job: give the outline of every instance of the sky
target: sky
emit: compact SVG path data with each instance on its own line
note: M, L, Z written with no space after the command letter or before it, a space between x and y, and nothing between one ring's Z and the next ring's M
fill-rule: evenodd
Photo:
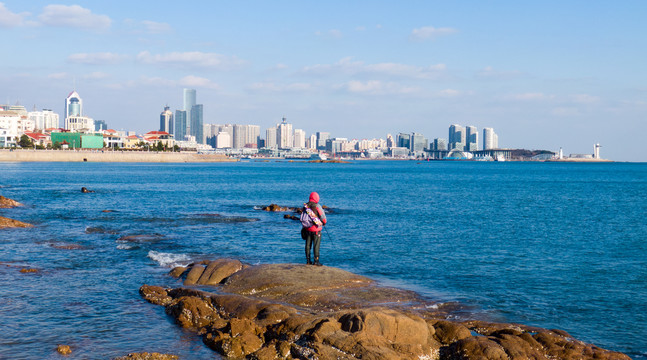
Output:
M647 72L644 68L647 58L647 2L641 0L611 1L296 1L74 1L5 0L0 3L0 103L20 104L29 109L51 109L63 116L65 97L75 89L83 99L84 115L106 121L110 128L145 132L159 129L159 115L167 104L174 110L183 108L183 88L197 89L197 103L204 105L204 123L260 124L262 133L285 117L297 129L330 132L332 137L358 138L386 138L387 134L419 132L430 140L447 137L450 124L492 127L499 136L499 147L552 150L570 153L592 153L594 143L601 143L601 157L619 161L647 161Z

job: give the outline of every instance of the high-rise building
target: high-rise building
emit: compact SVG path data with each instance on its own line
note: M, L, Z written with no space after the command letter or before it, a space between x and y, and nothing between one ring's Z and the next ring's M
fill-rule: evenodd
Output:
M231 137L230 133L225 131L220 131L215 137L215 148L221 149L226 148L231 148L232 146L231 141Z
M234 126L233 124L233 137L232 148L237 149L244 148L246 143L247 133L247 127L248 126L244 125L235 124Z
M411 136L410 134L400 133L397 136L397 146L409 149L410 147L411 140Z
M59 128L59 115L51 110L45 109L41 111L33 111L28 113L29 119L35 123L35 129L39 130L43 130L51 128Z
M191 135L190 126L191 113L192 107L196 105L196 89L189 89L185 88L183 91L183 109L187 114L187 128L186 133Z
M425 150L428 146L428 144L427 140L422 134L416 133L412 133L410 137L410 144L409 148L411 152L421 152Z
M175 131L174 136L177 141L183 141L187 133L187 112L183 110L176 110L175 115Z
M304 130L300 129L295 129L294 132L293 147L298 148L305 148L306 146L306 135Z
M391 134L387 134L386 143L386 147L389 148L396 147L396 143L392 135Z
M497 149L498 147L498 137L496 133L494 132L493 128L484 128L483 131L483 150Z
M83 102L79 95L76 91L72 91L65 100L65 118L72 116L77 117L83 115Z
M104 120L95 120L95 131L102 132L100 131L106 130L108 129L107 122Z
M287 123L287 119L283 116L282 122L277 125L277 142L278 148L283 149L287 149L293 147L293 137L292 124Z
M257 148L259 143L260 133L260 126L256 125L246 125L247 127L247 134L245 143L245 147L252 148Z
M196 141L201 144L204 143L203 132L203 104L197 104L192 106L190 114L190 134L195 137Z
M448 150L452 150L456 149L461 151L465 151L466 141L466 135L464 127L454 124L449 127L449 146Z
M271 127L266 130L266 134L265 147L268 148L277 148L277 127Z
M316 150L317 146L317 138L316 134L311 134L311 135L307 144L307 147L311 150Z
M327 140L330 139L330 133L328 132L317 132L316 135L317 138L316 147L319 150L326 150L326 148Z
M478 147L478 132L476 127L474 126L468 126L465 128L466 132L466 146L465 150L468 151L475 151L479 150Z
M174 133L173 124L173 114L168 105L164 107L164 111L160 114L160 127L159 131L163 131L172 134Z
M433 150L440 151L447 151L448 149L447 139L441 138L435 138L433 144Z

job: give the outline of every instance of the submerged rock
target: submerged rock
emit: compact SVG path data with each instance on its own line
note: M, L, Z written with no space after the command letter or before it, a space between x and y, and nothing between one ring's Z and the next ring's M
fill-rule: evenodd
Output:
M281 206L277 204L270 204L270 205L262 207L261 206L261 210L265 211L274 212L295 212L296 208L293 207Z
M11 228L29 228L33 227L33 225L16 220L3 217L0 217L0 229Z
M180 326L192 329L202 336L205 344L227 358L273 359L277 358L340 359L412 359L429 358L445 360L458 359L630 359L626 355L601 349L574 339L565 332L513 324L501 324L478 321L453 322L445 319L447 314L425 310L434 307L413 292L378 286L370 279L337 268L286 264L271 264L246 267L232 259L198 262L186 268L177 268L172 271L177 277L186 274L186 279L195 284L207 283L213 274L222 272L210 285L218 287L218 294L193 289L181 288L173 289L144 285L139 291L147 301L166 307L166 311ZM217 285L220 278L226 279L223 285Z
M7 198L3 196L0 196L0 208L13 208L15 207L24 206L24 205L14 200Z
M57 352L60 354L64 355L68 355L72 353L70 346L66 345L58 345L57 348Z
M145 352L141 353L132 353L125 356L115 358L114 360L177 360L180 358L175 355L155 353L150 353Z

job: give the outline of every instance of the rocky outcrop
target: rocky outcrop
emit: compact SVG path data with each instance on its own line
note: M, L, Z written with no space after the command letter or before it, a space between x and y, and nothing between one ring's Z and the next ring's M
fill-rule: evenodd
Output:
M378 286L370 279L335 268L285 264L275 264L244 267L235 259L196 262L185 268L176 268L171 272L176 276L185 278L193 287L172 289L146 285L140 287L140 294L148 301L165 307L165 311L182 327L192 329L201 336L207 346L228 358L271 359L529 359L630 359L623 354L612 352L578 341L563 331L543 329L512 324L500 324L477 321L454 322L447 320L442 304L433 304L421 298L414 292ZM205 280L222 270L222 274L208 285Z
M14 200L7 198L3 196L0 196L0 208L12 208L22 206L24 205Z
M28 228L33 227L33 225L16 220L3 217L0 217L0 229L13 228Z
M262 207L261 206L261 210L265 211L274 212L295 212L298 210L297 209L293 207L281 206L277 204L270 204L270 205Z
M175 355L155 353L150 353L144 352L142 353L132 353L125 356L119 357L113 360L178 360L179 357Z
M67 345L62 345L62 344L57 346L57 352L62 355L68 355L72 353L71 348Z

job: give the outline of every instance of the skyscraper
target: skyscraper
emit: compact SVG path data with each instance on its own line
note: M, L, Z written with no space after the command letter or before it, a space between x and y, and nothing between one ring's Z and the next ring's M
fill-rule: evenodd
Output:
M411 152L421 152L425 150L428 146L427 140L422 134L416 133L412 133L410 137L410 144L409 148Z
M236 124L233 127L233 143L232 148L238 149L243 148L245 147L247 134L247 129L246 125L242 125Z
M190 114L190 135L195 137L197 143L204 144L203 131L203 104L197 104L192 106Z
M300 129L295 129L294 132L294 137L293 142L294 140L293 146L296 148L305 148L306 142L306 135L304 130Z
M95 128L94 121L93 119L83 115L83 102L79 95L76 91L72 91L67 97L65 101L65 114L64 127L66 130L82 132L93 132Z
M330 133L328 132L317 132L316 134L317 140L316 145L316 149L321 150L326 150L326 144L328 139L330 139Z
M466 129L466 146L465 150L470 151L477 151L478 149L478 132L476 127L474 126L468 126L464 129Z
M449 146L448 150L452 150L457 149L461 151L465 151L466 137L465 130L461 125L454 124L449 127Z
M483 150L497 149L498 147L498 137L496 133L494 132L493 128L484 128L483 131Z
M397 146L400 147L409 149L410 147L411 139L411 135L409 134L403 133L399 133L397 136Z
M186 135L187 125L187 112L183 110L176 110L175 117L175 139L178 141L184 141Z
M293 137L292 124L287 123L287 119L284 116L281 123L277 125L277 144L280 149L287 149L293 147Z
M277 148L277 127L271 127L266 130L266 136L265 147L268 148Z
M65 101L65 118L72 116L78 117L83 115L83 104L82 100L79 95L76 91L72 91L68 96Z
M173 114L168 105L164 107L164 111L160 114L160 127L159 131L169 132L167 133L172 134L174 133L173 126Z

